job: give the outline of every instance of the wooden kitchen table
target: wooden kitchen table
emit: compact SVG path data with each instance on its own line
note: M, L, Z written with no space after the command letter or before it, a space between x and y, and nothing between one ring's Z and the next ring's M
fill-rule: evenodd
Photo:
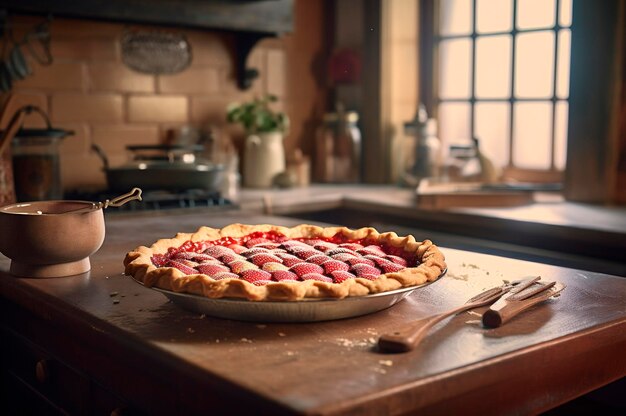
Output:
M123 274L122 260L128 250L180 232L193 232L201 225L220 227L231 222L297 224L293 219L246 215L240 212L212 213L199 210L185 213L107 215L107 236L103 247L93 256L91 273L65 278L41 279L16 278L7 273L9 260L0 257L0 282L3 376L3 409L69 412L73 414L120 413L169 414L348 414L373 415L421 412L428 414L526 414L544 411L626 376L626 279L623 278L443 248L450 270L438 282L415 291L407 299L384 311L351 319L314 323L253 323L213 318L180 309L160 293L142 287ZM414 352L384 355L376 350L377 336L403 323L456 306L483 289L511 280L536 275L545 280L558 280L568 285L561 296L528 310L500 328L488 329L481 327L479 310L463 313L438 325Z

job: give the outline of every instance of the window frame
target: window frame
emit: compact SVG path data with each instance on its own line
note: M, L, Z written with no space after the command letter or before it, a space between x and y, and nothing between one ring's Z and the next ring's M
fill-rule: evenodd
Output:
M486 33L476 33L476 18L477 0L472 0L472 11L471 34L439 36L439 0L420 0L420 101L425 104L428 113L439 119L438 109L441 103L450 102L468 103L470 107L470 136L476 136L475 127L475 111L477 103L508 103L509 120L508 133L508 164L504 167L504 175L509 178L532 182L563 182L564 170L557 169L555 165L556 145L556 129L557 103L569 101L570 94L564 98L557 96L557 84L559 44L559 31L564 30L571 30L571 26L561 26L559 22L559 11L561 0L555 0L555 21L552 26L539 28L525 29L517 29L517 0L512 0L512 30ZM544 98L523 98L515 96L515 87L516 75L515 71L517 40L518 34L542 32L554 32L554 64L552 74L552 87L551 96ZM534 102L551 103L550 166L546 169L529 169L516 166L514 152L515 104L521 102ZM508 98L476 98L476 40L484 37L511 35L511 83ZM449 98L443 99L438 96L439 84L438 70L439 58L439 42L451 39L469 39L471 43L470 67L472 72L470 82L470 96L466 98Z

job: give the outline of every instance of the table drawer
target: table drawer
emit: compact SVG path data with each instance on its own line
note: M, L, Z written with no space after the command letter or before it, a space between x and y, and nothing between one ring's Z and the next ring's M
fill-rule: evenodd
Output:
M59 360L49 354L42 348L32 343L24 338L5 328L0 328L3 341L2 368L9 375L10 379L18 380L27 388L32 390L34 394L39 394L47 399L50 403L71 414L86 414L89 402L89 381L77 371L69 367ZM23 406L28 406L28 403L22 403Z

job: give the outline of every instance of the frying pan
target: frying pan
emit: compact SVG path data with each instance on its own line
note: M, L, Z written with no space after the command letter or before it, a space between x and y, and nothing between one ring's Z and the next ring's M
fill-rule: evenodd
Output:
M222 178L223 166L206 161L199 161L194 157L154 157L153 159L142 157L118 167L110 167L106 156L100 147L94 144L92 148L103 161L103 169L106 175L109 191L124 191L130 188L138 187L145 191L156 190L164 190L177 192L198 189L210 191L218 191ZM162 150L167 154L188 155L193 153L181 151L181 148L169 146L127 146L128 149L134 152L138 150Z

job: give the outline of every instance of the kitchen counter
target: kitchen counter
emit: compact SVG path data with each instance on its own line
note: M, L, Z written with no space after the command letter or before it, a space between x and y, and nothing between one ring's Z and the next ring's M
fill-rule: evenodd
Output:
M381 228L402 226L416 233L424 232L440 243L456 248L493 254L626 276L626 266L623 261L623 254L626 250L626 207L583 204L564 201L558 194L538 193L534 195L535 203L524 206L479 208L460 207L437 210L418 208L414 190L388 186L352 185L313 185L303 188L260 190L242 190L240 206L245 210L337 223L356 227L370 225Z
M8 353L2 354L4 385L10 385L9 397L17 397L18 403L75 414L134 411L150 414L401 414L419 411L429 414L475 413L480 414L534 414L559 405L626 376L626 279L600 274L445 248L449 272L435 283L419 289L397 305L377 313L356 318L318 323L252 323L213 318L179 308L158 292L142 287L123 274L122 260L128 250L180 232L193 232L201 225L220 227L233 222L296 225L298 219L234 212L190 211L185 213L162 213L146 215L107 215L107 235L104 245L92 258L92 271L83 275L52 279L15 278L7 273L9 260L0 256L0 328ZM479 324L479 310L463 313L438 326L415 351L402 354L382 354L375 349L377 336L399 325L460 304L483 289L510 280L536 275L568 285L561 296L531 309L500 328L486 329Z
M282 215L341 207L358 208L362 206L370 206L374 209L392 210L406 216L426 215L434 210L417 207L414 190L390 186L366 185L331 185L315 184L308 187L284 189L257 190L253 189L242 189L240 206L245 209L263 210ZM511 207L491 207L487 208L459 207L433 211L443 215L460 215L532 223L547 226L557 226L586 229L591 231L617 233L626 235L626 207L585 204L565 201L559 194L536 193L534 204Z

